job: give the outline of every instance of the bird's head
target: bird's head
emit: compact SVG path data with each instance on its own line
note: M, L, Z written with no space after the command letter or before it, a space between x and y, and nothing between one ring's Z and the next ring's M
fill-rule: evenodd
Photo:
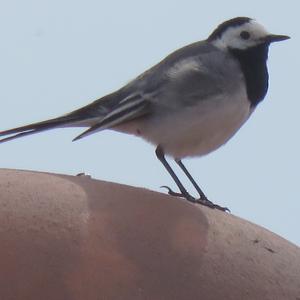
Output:
M208 41L217 47L221 49L246 50L255 47L263 45L267 47L273 42L283 41L284 40L289 39L289 36L284 35L280 35L270 34L262 25L258 23L254 20L250 18L244 17L236 17L238 18L231 19L219 25L208 38Z

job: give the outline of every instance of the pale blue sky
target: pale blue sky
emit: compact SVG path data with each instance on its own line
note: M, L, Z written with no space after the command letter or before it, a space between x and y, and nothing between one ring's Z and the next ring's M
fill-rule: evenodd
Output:
M270 86L267 97L247 123L229 143L217 151L205 157L186 160L186 164L210 199L231 209L234 214L263 226L300 245L300 220L299 171L300 167L299 116L300 105L299 96L300 42L299 1L266 2L253 0L249 2L241 1L156 1L105 1L11 0L0 3L0 80L1 84L0 93L1 108L0 115L0 128L5 129L57 116L84 105L118 88L177 48L204 38L222 21L237 16L247 16L255 18L273 33L290 35L293 39L271 46L269 58ZM75 143L70 142L82 129L58 129L1 145L0 167L46 171L73 175L83 171L91 174L94 178L117 182L164 192L159 187L164 184L174 187L172 180L154 156L154 147L139 139L110 131L99 133Z

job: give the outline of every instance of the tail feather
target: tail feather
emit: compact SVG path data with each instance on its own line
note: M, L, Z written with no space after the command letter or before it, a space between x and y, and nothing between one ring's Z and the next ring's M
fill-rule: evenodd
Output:
M9 137L6 137L0 140L0 144L17 138L22 137L33 134L38 133L42 131L48 130L72 123L79 120L76 120L78 119L71 116L65 115L67 116L64 116L52 119L23 126L3 131L0 131L0 136L7 136ZM9 136L7 135L11 135L13 136Z

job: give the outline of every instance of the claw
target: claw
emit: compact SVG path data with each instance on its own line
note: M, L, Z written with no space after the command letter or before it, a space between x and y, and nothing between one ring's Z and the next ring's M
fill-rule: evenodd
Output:
M196 203L210 208L219 210L225 212L230 212L230 211L227 207L223 207L216 204L207 199L196 199L190 195L187 197L181 193L175 192L169 187L167 186L162 186L159 188L164 188L168 190L168 193L169 195L178 197L183 198L189 201L190 202Z
M225 212L231 213L230 209L226 207L224 207L214 204L215 207L214 208L222 211Z
M183 194L175 192L169 187L167 186L162 186L159 188L164 188L168 190L168 194L172 196L183 197L184 197Z
M215 204L207 199L198 199L197 198L196 203L209 207L213 209L217 209L225 212L230 212L230 211L227 207L223 207L216 204Z
M181 193L175 192L169 187L167 186L161 186L161 188L166 188L168 190L168 194L172 196L183 198L190 202L195 203L196 201L196 199L190 195L189 194L185 195Z

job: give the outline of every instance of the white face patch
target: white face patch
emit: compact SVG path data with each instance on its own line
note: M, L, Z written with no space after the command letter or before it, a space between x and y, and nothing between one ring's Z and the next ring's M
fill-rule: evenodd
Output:
M252 19L251 21L240 26L231 27L226 30L221 37L212 42L215 46L221 49L225 49L230 48L243 50L257 45L261 44L262 37L263 38L270 34L264 27ZM250 34L248 39L244 39L241 35L242 32L246 32Z

